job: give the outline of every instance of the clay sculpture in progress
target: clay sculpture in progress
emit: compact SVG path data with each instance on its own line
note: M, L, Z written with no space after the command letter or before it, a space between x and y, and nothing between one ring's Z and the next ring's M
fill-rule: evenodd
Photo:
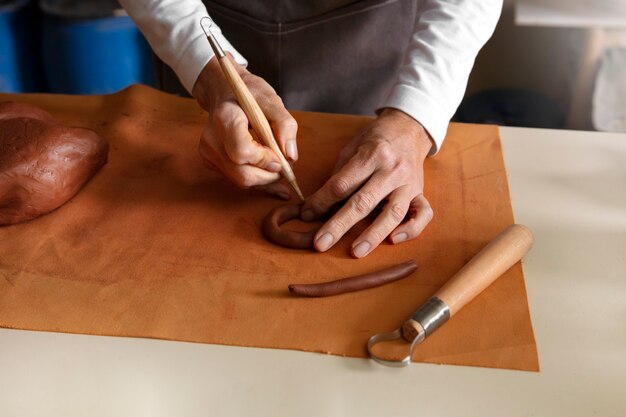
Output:
M382 270L329 282L310 284L289 284L289 291L293 294L306 297L323 297L372 288L396 281L409 275L417 269L417 263L411 260ZM265 218L263 224L263 234L269 241L284 247L298 249L313 249L313 239L319 227L315 227L311 230L302 232L285 229L281 226L288 221L300 218L301 205L292 204L275 207Z
M17 102L0 102L0 226L23 222L55 210L74 196L83 186L107 162L108 142L92 130L65 126L59 123L47 112L30 104Z
M309 231L305 232L300 232L286 229L281 226L291 220L299 219L301 206L296 204L287 204L273 208L265 218L263 225L263 234L268 240L278 245L289 248L300 249L313 249L313 239L320 226L316 227Z

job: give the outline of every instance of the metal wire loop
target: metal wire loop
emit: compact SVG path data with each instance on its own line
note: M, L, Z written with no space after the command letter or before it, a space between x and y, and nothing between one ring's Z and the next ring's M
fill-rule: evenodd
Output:
M208 38L211 33L211 28L213 25L213 21L209 16L205 16L200 19L200 24L202 28L203 31ZM208 26L205 27L205 22L208 21Z

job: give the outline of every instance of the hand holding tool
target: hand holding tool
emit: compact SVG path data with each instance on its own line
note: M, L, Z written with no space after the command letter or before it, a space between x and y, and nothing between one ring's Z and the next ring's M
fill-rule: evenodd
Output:
M532 233L526 226L515 224L507 228L497 236L446 283L436 294L431 297L399 328L393 331L374 335L369 339L367 347L368 351L374 360L384 365L398 367L409 365L415 347L490 285L499 277L522 258L529 250L533 241ZM373 352L374 346L380 342L393 340L404 339L410 343L408 355L400 360L384 359Z
M303 195L299 187L292 169L289 163L284 156L277 143L270 125L262 110L224 52L217 40L213 35L210 29L212 25L212 21L210 17L206 16L200 20L200 24L203 30L229 84L239 104L245 113L252 127L264 144L274 151L278 157L282 168L281 172L301 200L304 201ZM209 26L204 26L206 21Z

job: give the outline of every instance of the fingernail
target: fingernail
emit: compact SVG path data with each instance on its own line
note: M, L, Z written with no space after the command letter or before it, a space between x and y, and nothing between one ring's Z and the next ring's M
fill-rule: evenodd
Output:
M277 195L281 198L285 200L290 200L291 198L291 197L288 193L282 192L278 192Z
M294 141L288 141L285 146L286 146L286 151L288 158L292 160L292 161L296 160L298 156L297 151L296 142Z
M309 209L305 209L301 214L301 216L302 220L306 221L310 221L314 220L315 215L314 215L313 211Z
M320 251L326 251L331 245L333 241L333 237L330 233L326 233L316 240L316 248Z
M282 168L279 162L274 161L272 162L271 162L267 165L268 169L269 170L273 172L277 172L281 171Z
M365 256L370 250L371 246L368 241L364 241L356 245L353 249L353 255L359 258Z
M404 233L395 234L397 235L392 236L392 241L394 244L406 241L408 237L408 234L403 232Z

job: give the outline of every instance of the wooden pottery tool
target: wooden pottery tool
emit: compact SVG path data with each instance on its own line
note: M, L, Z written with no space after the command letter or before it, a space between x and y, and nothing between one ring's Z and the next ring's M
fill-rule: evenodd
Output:
M410 363L415 347L484 290L525 255L532 245L533 239L532 233L526 226L515 224L508 227L496 237L474 257L430 298L399 328L393 331L378 334L371 337L368 342L367 347L369 353L374 360L384 365L396 367L406 366ZM378 343L397 339L403 339L410 343L408 353L402 360L395 360L385 359L374 353L373 349Z
M224 52L222 48L212 33L210 29L213 23L212 19L207 16L200 19L200 24L203 30L229 84L239 104L244 111L253 129L266 146L273 150L278 157L282 168L281 172L283 176L294 190L300 199L304 202L304 198L296 180L295 175L289 163L284 156L277 143L270 125L262 110ZM205 27L205 22L209 25Z

